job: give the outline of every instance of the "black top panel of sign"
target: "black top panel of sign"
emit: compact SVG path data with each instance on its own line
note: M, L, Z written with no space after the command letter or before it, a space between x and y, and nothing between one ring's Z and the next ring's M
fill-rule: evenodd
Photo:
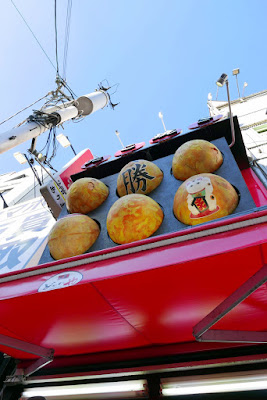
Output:
M138 159L145 159L149 161L153 161L172 154L184 143L190 140L199 139L203 139L208 141L212 141L224 137L229 145L232 141L230 119L226 119L212 125L191 131L189 133L181 135L167 141L162 142L146 147L124 156L104 163L98 166L73 175L71 177L73 181L85 177L92 177L98 179L120 172L124 165L131 161ZM240 170L250 167L249 164L237 117L234 117L235 139L235 145L230 149Z

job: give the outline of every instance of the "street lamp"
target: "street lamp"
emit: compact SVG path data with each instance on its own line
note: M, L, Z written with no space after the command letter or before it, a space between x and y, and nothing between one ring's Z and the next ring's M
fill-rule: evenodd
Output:
M56 136L56 138L61 145L61 146L65 148L70 147L71 147L71 148L75 155L77 155L77 154L74 149L71 143L68 138L68 137L63 134L60 134Z
M18 152L14 153L13 155L17 161L21 164L24 164L28 162L27 158L26 158L25 154Z
M227 74L223 73L217 81L216 83L218 87L222 87L226 83L228 102L230 119L230 123L232 136L232 141L230 145L229 144L230 149L235 143L235 133L233 119L231 108L230 96L229 89L229 85L228 78Z
M227 74L223 73L217 81L217 83L216 81L217 86L222 87L226 82L227 80L228 82L228 78Z
M163 116L162 112L160 111L158 114L158 115L162 122L164 128L164 132L166 132L166 127L164 123Z
M115 133L123 149L124 147L125 149L125 147L120 137L120 132L117 130L115 130Z
M245 89L248 85L248 83L246 82L244 82L242 95L242 99L244 97L244 93Z

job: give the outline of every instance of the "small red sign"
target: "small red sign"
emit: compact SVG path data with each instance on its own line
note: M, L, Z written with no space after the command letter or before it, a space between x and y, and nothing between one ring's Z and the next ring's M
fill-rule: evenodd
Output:
M67 168L62 171L61 171L59 175L67 189L69 188L72 183L71 179L71 175L76 174L83 171L82 167L85 163L94 158L90 150L86 149L83 154L75 156L70 162L69 165L67 163Z

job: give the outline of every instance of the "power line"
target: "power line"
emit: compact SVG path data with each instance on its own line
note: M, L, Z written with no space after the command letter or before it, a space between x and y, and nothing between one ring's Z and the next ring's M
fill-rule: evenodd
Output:
M55 19L54 23L55 27L55 37L56 59L56 68L55 66L44 49L34 33L13 0L10 0L13 5L28 28L40 47L43 52L57 73L57 79L59 79L61 84L68 90L74 100L76 96L75 94L67 84L65 79L62 79L59 73L58 51L57 28L57 0L54 1L54 15ZM70 20L71 14L72 0L68 0L68 6L66 20L65 38L64 59L64 74L66 73L67 57L69 37L70 27ZM25 110L25 108L12 116L6 120L1 123L3 123L12 118L19 113ZM31 105L27 107L28 109Z
M28 28L37 42L40 47L47 58L55 70L57 69L47 54L39 41L30 27L20 11L19 10L15 4L13 0L10 0L13 5L17 11Z
M51 92L49 92L49 93L42 97L36 101L32 103L26 107L16 113L8 118L1 122L0 125L2 125L3 124L17 115L22 112L29 108L38 102L45 98L51 94Z
M67 12L66 14L65 33L65 42L64 47L63 66L63 71L62 76L65 81L66 79L66 74L67 62L68 50L70 31L71 12L72 8L72 0L68 0Z
M57 73L57 75L59 75L59 71L58 56L58 51L57 47L58 49L57 42L57 1L55 0L54 3L54 16L55 32L55 43L56 57Z

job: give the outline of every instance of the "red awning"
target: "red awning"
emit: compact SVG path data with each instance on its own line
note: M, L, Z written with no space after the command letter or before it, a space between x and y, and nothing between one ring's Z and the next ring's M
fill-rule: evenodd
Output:
M173 344L185 346L195 343L195 351L203 349L203 344L197 343L193 335L193 327L264 265L267 261L267 229L266 222L267 210L216 222L174 233L151 238L138 242L46 264L0 278L0 335L17 339L50 349L55 349L54 359L64 356L103 353L114 351L145 348L155 349ZM219 321L213 328L227 330L266 331L267 292L265 285L258 289ZM0 350L18 359L34 359L38 356L9 347L0 346ZM205 348L214 348L214 344L206 345Z

